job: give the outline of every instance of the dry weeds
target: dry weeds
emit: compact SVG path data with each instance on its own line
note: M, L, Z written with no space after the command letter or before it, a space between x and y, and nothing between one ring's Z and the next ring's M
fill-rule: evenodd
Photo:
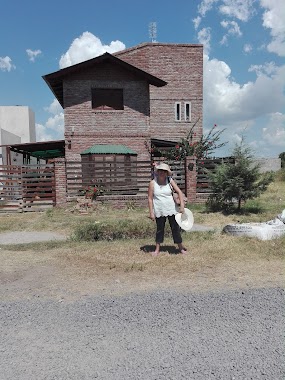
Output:
M188 234L185 242L190 250L188 255L175 254L171 240L167 239L160 257L153 258L148 251L152 248L148 240L137 240L114 242L74 243L70 242L50 249L37 249L35 244L33 249L18 251L10 246L8 250L3 247L0 251L1 269L0 276L2 293L0 298L47 297L55 297L60 300L97 294L122 294L128 292L139 292L158 289L187 289L193 291L216 290L226 288L261 287L270 286L284 286L284 278L283 245L281 240L263 242L254 239L236 238L230 236L217 234L205 239L198 235Z
M173 288L200 291L212 289L275 286L284 286L284 254L285 238L268 241L238 237L221 234L221 230L224 225L237 222L264 221L272 219L285 208L285 183L278 182L271 185L268 190L258 201L265 210L261 213L246 213L242 215L232 215L226 216L221 213L206 213L201 205L193 207L195 222L217 228L215 233L204 232L197 233L192 232L184 234L184 241L190 252L186 255L176 254L176 249L168 237L163 245L162 254L154 259L149 252L154 248L152 239L138 239L114 241L80 242L57 242L37 243L15 246L1 246L0 251L1 268L0 273L0 295L2 299L33 297L54 297L59 300L98 294L121 294L126 292ZM95 211L88 215L72 214L69 207L64 210L55 209L47 213L14 214L0 215L0 231L10 231L25 230L29 231L48 230L70 234L77 225L91 221L131 219L152 223L147 218L147 209L137 210L113 210L103 205L98 205Z

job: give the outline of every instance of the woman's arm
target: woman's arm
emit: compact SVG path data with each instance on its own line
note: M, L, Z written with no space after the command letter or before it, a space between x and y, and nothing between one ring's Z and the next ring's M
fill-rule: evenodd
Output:
M155 220L155 218L153 206L153 202L154 186L154 180L150 181L148 191L148 204L150 216L150 219Z
M180 200L180 212L183 213L184 213L184 208L185 206L184 201L184 197L182 192L179 187L173 179L171 179L170 183L172 186L174 190L178 195Z

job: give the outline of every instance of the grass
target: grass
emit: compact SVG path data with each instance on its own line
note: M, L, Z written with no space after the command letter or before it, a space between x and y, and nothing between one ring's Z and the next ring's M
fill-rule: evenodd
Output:
M148 218L148 208L134 209L127 206L122 210L117 210L103 204L98 204L94 211L90 212L86 215L74 210L72 206L50 209L45 212L34 213L0 214L0 232L15 231L53 231L60 232L71 235L80 226L85 226L93 224L103 225L110 226L119 232L118 225L126 234L131 227L133 230L133 237L139 237L136 235L153 234L154 226L152 222ZM195 223L203 224L220 229L226 224L240 222L260 222L272 219L285 208L285 180L277 180L270 185L267 191L258 198L247 202L241 213L226 215L220 212L214 213L207 212L203 204L193 204L188 205L194 215Z
M133 209L115 210L105 205L97 205L96 209L87 215L82 215L77 212L73 212L70 206L63 209L55 208L44 213L0 214L0 232L15 231L52 231L66 233L74 238L64 242L58 241L0 246L0 258L3 270L7 272L14 270L26 272L37 267L45 271L46 267L55 266L52 281L66 281L71 288L76 283L78 288L91 287L103 288L111 284L117 290L123 284L131 289L140 287L147 288L182 284L193 287L204 284L205 278L210 287L218 284L230 284L234 279L245 284L255 280L255 285L277 280L283 276L285 238L267 241L243 237L238 237L221 234L221 230L226 224L240 222L260 222L272 219L285 208L285 182L276 180L259 199L248 202L241 214L225 215L221 213L207 213L204 205L188 205L194 215L195 223L201 224L215 228L214 232L197 232L183 233L183 240L189 251L188 255L178 255L169 233L169 227L160 257L154 258L148 253L154 249L155 224L148 217L148 209ZM102 234L102 240L90 241L74 237L75 231L88 232L89 226L97 226L97 232Z

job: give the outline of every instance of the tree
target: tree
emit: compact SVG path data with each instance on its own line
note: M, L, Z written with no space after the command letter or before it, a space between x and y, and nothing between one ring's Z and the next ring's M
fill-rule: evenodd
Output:
M285 152L283 152L279 154L279 158L281 159L281 167L284 168L285 166Z
M252 199L260 196L260 194L266 190L269 184L273 181L274 177L273 173L269 172L262 174L261 175L259 165L254 163L253 156L249 147L244 144L244 140L242 139L241 143L236 145L232 155L235 159L235 163L225 163L218 166L217 167L215 172L208 172L210 182L210 186L212 193L209 198L207 204L208 208L214 211L217 210L221 210L226 211L233 208L236 203L237 205L237 211L240 211L242 202L246 202L248 199Z
M207 134L203 134L198 140L196 136L195 127L199 119L193 124L190 130L187 134L186 137L181 139L173 148L168 151L161 150L152 146L153 147L148 147L147 143L145 143L148 150L150 154L154 153L158 153L162 156L169 160L176 160L176 161L185 159L186 156L194 156L198 159L207 158L213 151L226 145L226 142L219 143L220 137L224 129L218 131L217 126L215 123L214 125Z

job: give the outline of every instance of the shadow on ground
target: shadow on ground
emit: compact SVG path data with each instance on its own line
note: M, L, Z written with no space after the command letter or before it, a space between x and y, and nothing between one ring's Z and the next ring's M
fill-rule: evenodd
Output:
M160 247L160 252L164 253L175 254L179 254L179 249L173 246L165 245ZM141 246L140 249L142 251L145 253L149 253L155 251L155 245L143 245L145 246Z

